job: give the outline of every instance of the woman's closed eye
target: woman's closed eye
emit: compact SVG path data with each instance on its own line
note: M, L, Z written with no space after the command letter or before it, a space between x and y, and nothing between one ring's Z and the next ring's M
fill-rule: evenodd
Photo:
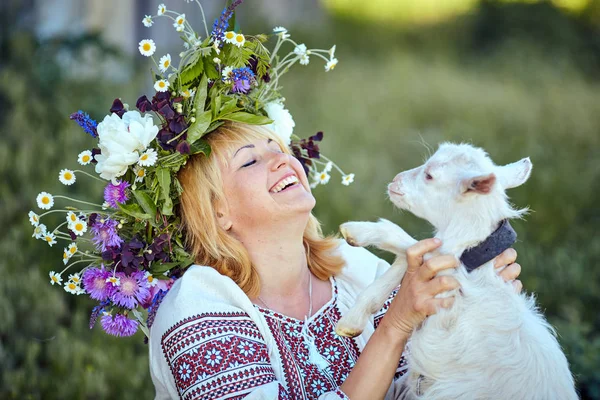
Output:
M242 168L248 167L256 163L256 160L252 160L242 165Z

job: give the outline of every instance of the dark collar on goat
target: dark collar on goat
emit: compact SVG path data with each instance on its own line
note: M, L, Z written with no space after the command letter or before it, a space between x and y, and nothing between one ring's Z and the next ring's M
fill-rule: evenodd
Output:
M507 219L501 221L499 227L489 236L483 241L477 245L464 251L460 258L460 260L466 268L468 272L471 272L480 266L491 260L513 245L516 241L517 235Z

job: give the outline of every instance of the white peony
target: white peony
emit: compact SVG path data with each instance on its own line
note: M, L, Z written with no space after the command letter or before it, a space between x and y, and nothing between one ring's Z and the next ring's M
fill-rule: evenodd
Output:
M276 133L281 138L284 143L289 146L295 123L291 115L287 109L285 109L282 103L278 101L272 101L274 102L267 103L264 108L269 118L274 122L266 127L270 129Z
M145 151L148 146L158 133L159 129L153 122L151 115L142 116L138 111L129 111L124 114L122 119L116 114L107 115L102 122L98 124L97 130L99 139L99 147L102 153L94 157L98 162L95 168L96 172L103 178L109 180L113 180L125 174L129 166L138 162L140 154Z

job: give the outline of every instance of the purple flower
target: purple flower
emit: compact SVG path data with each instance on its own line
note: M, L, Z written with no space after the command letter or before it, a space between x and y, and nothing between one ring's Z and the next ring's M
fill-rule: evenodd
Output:
M107 203L113 208L118 208L118 203L125 203L129 198L127 194L126 189L131 185L125 181L119 181L117 185L115 185L111 182L105 187L104 194L104 198Z
M104 301L99 304L93 308L90 318L90 321L89 326L91 330L94 326L101 312L103 312L105 307L109 305L111 303L108 301Z
M86 133L90 134L94 138L98 137L97 128L97 123L95 120L91 119L89 115L83 111L79 110L78 112L71 114L69 118L76 121L79 125L79 126L83 128Z
M136 333L138 326L138 322L130 319L125 316L126 315L118 314L113 317L112 315L104 315L101 319L101 324L104 331L111 335L122 337L132 336Z
M116 290L112 283L106 282L109 277L112 276L111 272L104 269L104 265L102 268L87 268L82 277L83 287L93 300L104 301L114 294Z
M138 306L139 303L146 300L150 293L149 287L143 271L137 271L129 275L122 272L117 273L116 276L120 279L120 283L116 290L112 296L111 299L116 305L127 308L132 309Z
M228 7L224 8L219 18L214 21L212 30L211 35L214 40L219 40L221 43L221 47L223 44L223 39L224 33L227 29L229 25L229 21L233 14L234 9L240 4L241 4L243 0L236 0Z
M121 119L126 111L125 107L121 100L117 98L117 99L114 100L110 110L111 113L114 113L117 114Z
M233 89L232 90L233 92L242 93L247 93L250 88L251 88L251 84L255 81L255 76L253 72L249 67L243 67L232 70Z
M107 250L108 247L116 247L123 243L123 239L118 236L116 228L117 228L118 222L109 218L103 219L97 219L97 217L91 227L91 231L94 236L92 240L98 249L103 252Z

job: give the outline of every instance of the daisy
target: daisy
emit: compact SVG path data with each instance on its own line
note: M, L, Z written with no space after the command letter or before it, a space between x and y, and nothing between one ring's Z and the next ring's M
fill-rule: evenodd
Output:
M73 282L78 285L81 283L81 278L79 274L80 273L77 273L69 275L69 281Z
M141 155L138 161L138 165L142 166L143 167L149 167L153 166L156 162L158 157L157 152L153 148L149 148Z
M57 284L60 286L62 282L62 278L61 275L53 271L50 271L49 275L50 277L50 281L52 285Z
M330 160L326 165L324 169L325 172L330 172L332 170L333 164Z
M308 55L307 54L303 54L305 55L301 56L299 63L302 65L308 65L310 60Z
M28 214L30 223L34 226L38 226L39 224L39 216L35 213L32 211L31 210Z
M329 51L330 58L333 58L335 53L336 47L336 45L333 45Z
M354 180L355 175L354 173L350 173L352 174L344 175L342 179L342 184L346 186L349 186Z
M186 89L180 92L184 99L188 99L194 96L195 92L195 89Z
M153 24L152 16L148 15L146 15L144 19L142 21L144 26L147 27L151 27Z
M234 44L235 42L236 33L232 31L226 31L224 35L224 41L231 44Z
M161 59L159 61L159 70L164 73L171 65L171 58L170 54L166 54L165 56L161 57Z
M213 48L218 56L220 53L220 41L218 40L214 40L213 44Z
M70 228L77 236L82 236L87 230L87 224L84 220L79 220L73 224Z
M158 280L155 278L153 276L149 271L146 271L144 277L146 280L149 287L154 287L158 284Z
M76 177L73 171L66 169L64 169L60 171L59 176L59 180L62 184L67 185L71 185L75 183L76 179Z
M35 227L32 237L34 237L37 239L41 239L46 233L46 226L43 224L39 224L39 225Z
M73 294L77 294L79 290L78 291L79 287L76 283L70 281L64 285L64 289L69 293Z
M154 89L158 92L165 92L167 91L169 86L169 82L166 80L162 79L155 82Z
M142 182L146 175L146 171L144 167L143 169L142 167L138 165L134 167L133 171L135 175L135 182Z
M243 47L245 43L245 38L243 34L238 34L235 36L234 43L238 48Z
M316 188L319 184L319 181L314 181L310 184L310 188L312 189Z
M333 70L337 65L338 61L337 58L333 58L326 64L325 69L327 71Z
M167 10L165 5L164 4L160 4L158 7L157 15L160 16L165 14Z
M48 243L51 248L52 246L52 245L57 243L56 238L56 236L52 233L50 233L46 232L46 233L44 236L44 240Z
M50 209L54 204L54 200L52 195L46 192L42 192L37 196L36 200L39 208L44 209Z
M151 39L145 39L139 42L139 47L138 47L141 54L147 57L149 57L153 55L156 50L156 46L153 40Z
M288 32L287 29L281 26L276 26L278 27L273 28L273 32L277 34L287 33Z
M66 218L68 225L69 229L72 229L72 227L75 223L79 221L79 219L75 213L71 211L70 210L67 214Z
M113 276L108 277L106 280L107 283L111 283L113 287L117 287L120 286L120 278L113 275Z
M226 66L222 71L222 78L223 82L227 83L231 82L231 80L233 69L231 66Z
M307 54L307 48L305 44L298 44L294 49L294 53L299 56L302 56Z
M68 251L70 255L71 256L75 255L78 249L76 243L72 242L68 247Z
M78 155L78 163L81 165L89 165L92 160L92 152L88 150L85 150Z
M174 23L173 24L173 25L176 29L177 32L182 32L184 29L185 25L185 14L181 14L176 18Z
M330 176L327 171L322 171L324 172L319 173L318 178L317 177L319 183L322 184L326 184L329 182Z
M63 264L67 264L70 258L70 255L67 248L64 248L63 255Z

